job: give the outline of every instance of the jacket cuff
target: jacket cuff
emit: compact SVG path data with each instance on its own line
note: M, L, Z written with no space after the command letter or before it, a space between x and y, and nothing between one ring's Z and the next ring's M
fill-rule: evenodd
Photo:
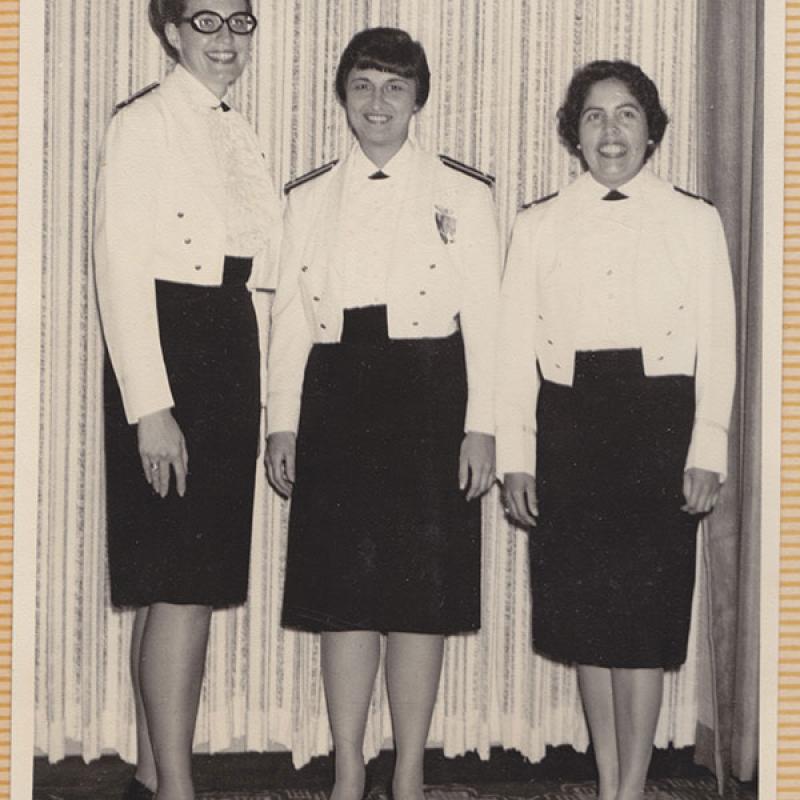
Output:
M297 432L299 420L300 402L300 397L280 395L272 393L267 396L266 430L268 435L279 432Z
M506 474L516 472L524 472L532 475L536 474L536 436L533 430L499 425L496 432L497 477L502 481Z
M484 402L472 400L468 399L464 427L465 432L469 431L494 435L495 431L493 405L491 399Z
M123 403L127 419L130 424L137 424L142 417L155 412L174 407L174 400L167 384L161 387L148 386L145 391L137 391L133 385L126 385L123 380L120 384L120 389L123 399Z
M726 429L716 424L702 420L696 420L686 461L685 469L698 468L718 473L722 482L727 476L728 435Z
M254 257L252 274L248 286L251 290L270 291L276 291L278 272L277 261L277 257L273 250L271 241L265 248L257 253Z

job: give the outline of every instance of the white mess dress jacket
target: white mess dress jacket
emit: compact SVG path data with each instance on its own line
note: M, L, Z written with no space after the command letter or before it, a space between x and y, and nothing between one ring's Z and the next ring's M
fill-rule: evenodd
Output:
M681 375L694 376L696 401L694 426L685 466L702 468L727 475L727 441L735 379L735 311L731 272L720 215L708 201L683 193L645 168L629 183L640 208L634 258L632 302L635 325L641 346L646 376ZM590 297L584 297L587 261L604 257L600 250L592 251L593 208L597 208L599 184L587 172L560 192L520 212L514 226L503 279L499 329L497 396L497 445L498 473L523 472L536 475L536 409L539 387L537 363L545 380L572 386L579 310Z
M501 261L497 222L490 188L461 165L451 166L410 142L412 160L397 207L374 212L398 214L395 240L391 245L387 263L386 298L389 337L396 339L449 336L460 327L464 340L468 389L465 430L494 434L494 386L497 314ZM290 192L285 217L278 287L274 304L267 374L267 432L297 431L304 369L312 344L340 341L343 323L346 253L347 243L340 241L341 216L347 213L346 161L301 179Z
M97 292L104 334L129 422L134 423L147 414L174 405L161 350L156 305L155 279L206 286L221 285L225 255L246 255L226 252L228 240L226 222L228 193L221 161L209 132L207 115L224 113L238 147L246 149L249 181L259 181L257 213L263 224L263 246L255 253L249 289L274 289L281 232L281 209L254 130L234 108L222 113L219 100L179 64L160 85L125 103L111 119L103 144L97 181L93 247Z

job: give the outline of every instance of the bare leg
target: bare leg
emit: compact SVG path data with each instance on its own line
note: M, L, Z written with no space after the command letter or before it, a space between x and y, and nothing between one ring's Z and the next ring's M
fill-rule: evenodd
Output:
M440 635L401 633L389 633L386 662L386 676L396 750L396 761L392 787L395 800L423 800L423 758L439 684L443 653L444 637Z
M208 606L156 603L150 607L142 639L139 675L157 773L157 800L194 800L191 767L192 744L203 677L211 610Z
M647 773L652 754L655 732L661 705L663 685L663 669L624 669L614 668L612 672L612 679L620 770L620 784L617 800L639 800L643 798Z
M149 610L149 606L137 609L133 625L130 658L130 665L134 696L136 717L137 755L137 764L135 776L139 781L150 789L154 791L156 786L156 767L150 740L141 688L140 673L141 645Z
M379 663L380 639L378 632L366 631L322 632L321 643L322 672L335 753L335 783L330 800L361 800L364 791L365 769L363 754L363 741L369 707Z
M616 800L619 783L619 764L615 723L615 711L612 684L612 671L607 668L585 665L578 665L578 682L594 749L599 778L598 800Z

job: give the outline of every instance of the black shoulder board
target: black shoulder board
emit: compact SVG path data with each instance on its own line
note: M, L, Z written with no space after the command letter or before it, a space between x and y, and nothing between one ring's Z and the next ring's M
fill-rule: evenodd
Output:
M323 165L313 169L306 173L288 182L284 186L284 194L288 195L291 190L328 172L338 163L339 159L335 159Z
M535 200L523 205L522 208L525 209L544 203L558 195L558 191L552 193Z
M440 154L439 157L443 164L476 179L481 181L491 188L493 187L495 181L494 177L480 171L475 168L458 161L444 154Z
M154 82L136 92L125 100L122 101L115 105L112 116L122 109L131 104L141 97L147 94L159 86L159 82Z
M702 201L712 206L715 205L710 199L688 191L677 186L673 186L674 190L682 194Z

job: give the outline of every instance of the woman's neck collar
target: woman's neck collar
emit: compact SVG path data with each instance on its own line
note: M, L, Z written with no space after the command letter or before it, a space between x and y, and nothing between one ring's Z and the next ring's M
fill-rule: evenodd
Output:
M399 146L393 145L384 147L380 146L370 145L365 146L359 142L362 151L366 157L375 165L377 169L381 169L393 159L403 148L407 143L409 139L405 139Z

